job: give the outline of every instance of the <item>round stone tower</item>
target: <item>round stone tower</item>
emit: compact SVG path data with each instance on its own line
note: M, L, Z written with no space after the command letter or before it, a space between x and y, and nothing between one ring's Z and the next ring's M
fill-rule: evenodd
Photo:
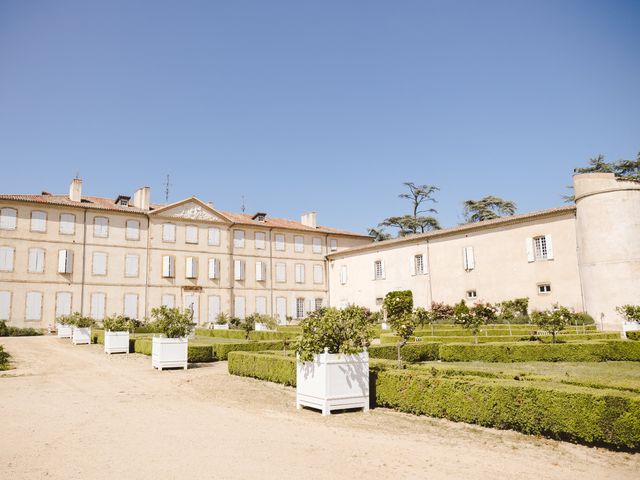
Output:
M609 173L574 174L573 179L576 203L576 218L578 259L585 309L595 320L597 325L607 330L622 330L623 319L615 310L617 306L625 304L640 304L640 183L619 180Z

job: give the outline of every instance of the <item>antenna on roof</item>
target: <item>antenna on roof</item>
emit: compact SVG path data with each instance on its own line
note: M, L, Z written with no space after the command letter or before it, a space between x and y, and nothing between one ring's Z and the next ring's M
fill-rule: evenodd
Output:
M168 173L166 176L166 179L164 183L165 191L165 202L168 203L170 188L171 185L170 180L170 176Z
M245 204L245 198L243 194L242 196L242 200L241 211L244 213L246 209Z

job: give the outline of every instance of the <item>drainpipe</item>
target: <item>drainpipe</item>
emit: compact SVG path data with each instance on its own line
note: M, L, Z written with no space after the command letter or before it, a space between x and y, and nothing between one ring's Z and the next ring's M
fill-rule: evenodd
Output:
M84 307L85 299L84 295L85 287L86 265L86 248L87 216L87 208L84 208L83 229L82 255L82 264L81 287L81 297L80 314L84 316Z
M231 316L235 316L235 310L234 299L235 295L234 288L233 265L234 264L233 251L233 245L234 241L232 228L236 223L232 223L227 227L228 233L228 253L230 262L229 263L229 276L228 274L229 282L229 296L230 302L229 309Z
M325 282L325 290L327 301L327 308L331 305L330 299L329 276L330 275L329 268L329 261L326 257L328 253L328 234L325 234L325 245L324 243L325 253L324 260L325 274L324 278Z
M270 276L269 280L270 298L270 313L271 317L274 317L274 293L273 286L274 282L273 265L273 257L272 250L273 252L272 237L272 232L273 228L269 228L268 232L269 232L268 238L269 242L269 266Z
M150 217L147 213L147 231L146 254L145 282L145 287L144 292L145 300L144 317L148 319L149 301L148 295L149 285L150 256Z
M432 277L433 273L431 267L431 263L430 261L431 257L429 247L430 243L427 239L426 243L427 257L428 280L429 298L431 303L433 303L434 299L433 300L432 281ZM430 309L431 305L429 305Z

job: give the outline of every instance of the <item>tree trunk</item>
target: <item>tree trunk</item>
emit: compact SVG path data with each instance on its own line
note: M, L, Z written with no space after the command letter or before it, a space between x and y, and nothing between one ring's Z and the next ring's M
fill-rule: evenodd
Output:
M401 348L406 344L406 340L404 340L397 343L397 352L398 368L402 368Z

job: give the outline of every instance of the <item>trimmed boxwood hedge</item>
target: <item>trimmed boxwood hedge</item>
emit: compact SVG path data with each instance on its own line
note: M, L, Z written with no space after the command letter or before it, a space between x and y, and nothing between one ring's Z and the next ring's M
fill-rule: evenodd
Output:
M298 333L293 332L261 331L251 331L249 334L249 340L259 341L270 340L280 340L291 339L297 337ZM201 336L238 339L246 339L246 335L244 331L235 329L225 330L203 329L196 329L196 335Z
M438 417L496 428L507 429L584 443L636 450L640 447L640 397L622 392L561 385L496 379L443 378L408 370L386 370L378 373L376 384L376 398L378 405L387 406L404 412Z
M640 331L630 331L626 332L627 339L632 340L640 340Z
M439 343L415 342L405 344L401 349L401 356L402 360L412 363L435 360L439 359ZM397 359L397 349L395 345L373 345L368 348L370 358L385 359L393 360Z
M295 386L296 382L296 361L294 357L267 353L260 353L241 351L228 352L228 370L230 374L242 376L246 376L282 384L287 385Z
M440 359L444 361L464 361L507 362L547 361L552 362L561 361L565 362L614 361L640 361L640 343L636 342L619 340L602 342L545 344L536 343L486 344L477 345L469 344L441 344L439 351Z
M564 341L579 341L602 340L615 340L620 338L619 333L613 332L597 332L599 333L576 334L561 334L557 335L558 339ZM474 343L474 339L471 335L449 336L421 336L417 335L411 338L415 341L437 342L444 343L459 343L463 342L470 343ZM530 341L531 336L520 335L506 336L486 336L481 333L478 337L478 343L485 343ZM380 338L381 344L397 344L401 337L391 334L383 334ZM536 337L541 341L546 343L552 341L552 335Z
M227 360L229 352L236 351L254 351L277 350L284 350L284 342L276 340L274 341L253 342L241 343L228 343L213 344L212 346L213 356L214 360Z
M0 371L5 370L9 368L9 360L10 356L9 353L5 352L3 347L4 346L0 345Z

